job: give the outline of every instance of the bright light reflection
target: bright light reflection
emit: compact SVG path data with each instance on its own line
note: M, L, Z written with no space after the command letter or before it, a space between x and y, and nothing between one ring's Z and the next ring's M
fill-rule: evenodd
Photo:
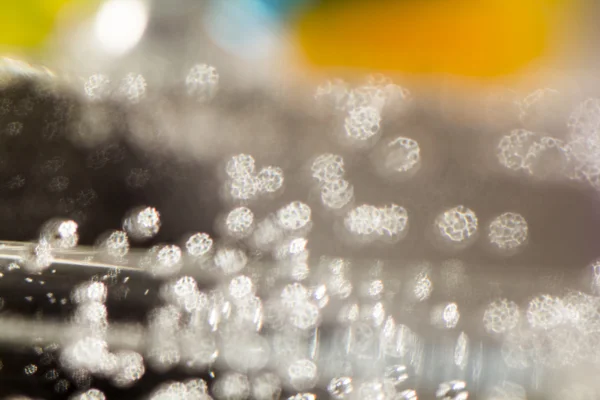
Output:
M146 28L148 20L148 10L145 2L138 0L109 0L103 4L97 15L95 22L95 34L106 51L115 55L120 55L125 53L134 47L140 40Z

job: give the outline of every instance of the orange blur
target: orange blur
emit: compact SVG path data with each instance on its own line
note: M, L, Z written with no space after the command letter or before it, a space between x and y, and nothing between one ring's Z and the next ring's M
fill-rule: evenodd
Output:
M575 1L561 0L398 0L374 0L370 1L348 2L343 6L326 6L318 7L302 15L297 21L296 28L298 42L309 64L319 68L352 68L399 72L418 75L429 74L448 74L473 77L495 77L514 73L553 51L557 46L557 40L569 19Z

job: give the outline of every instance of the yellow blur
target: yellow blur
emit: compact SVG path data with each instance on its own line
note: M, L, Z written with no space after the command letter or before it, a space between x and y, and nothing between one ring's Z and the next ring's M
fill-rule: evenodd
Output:
M443 74L476 77L492 77L515 73L541 57L552 53L558 46L558 42L575 10L575 0L373 0L348 2L341 6L323 6L310 10L299 18L295 25L298 42L306 58L311 65L321 68L353 68L399 72L418 75Z
M89 7L96 1L84 0L0 0L0 49L14 49L28 51L37 49L44 45L60 19L65 17L66 10L76 3L79 6Z

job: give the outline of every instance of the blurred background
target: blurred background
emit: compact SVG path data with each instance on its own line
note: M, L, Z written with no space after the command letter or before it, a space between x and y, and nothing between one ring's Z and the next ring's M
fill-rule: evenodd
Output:
M588 0L106 0L0 0L0 240L0 383L0 395L42 398L299 399L597 399L600 323L599 211L600 169L600 112L596 22L598 5Z

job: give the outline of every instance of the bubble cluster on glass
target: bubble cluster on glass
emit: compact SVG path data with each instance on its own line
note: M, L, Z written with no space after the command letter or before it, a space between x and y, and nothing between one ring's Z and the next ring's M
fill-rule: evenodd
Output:
M353 237L363 241L369 242L377 239L397 241L404 236L408 228L408 214L405 208L394 204L387 205L382 207L377 207L365 204L357 207L349 211L344 218L344 227Z
M245 202L259 198L261 196L275 196L282 192L284 185L284 174L281 168L274 166L267 166L263 167L257 172L255 164L255 159L250 155L241 153L233 156L226 162L225 171L228 178L225 182L224 188L228 196L235 201L240 202Z
M120 226L105 227L97 238L88 237L94 218L104 218L105 199L72 173L72 161L53 147L39 155L40 164L24 170L19 162L0 161L7 196L4 212L13 212L12 195L24 194L24 207L41 212L56 206L58 218L47 220L29 243L1 242L5 264L0 268L0 279L15 285L0 301L1 337L33 353L16 370L24 379L44 379L53 393L79 399L102 399L116 392L156 399L277 399L314 400L318 397L365 400L435 398L459 400L468 398L523 399L556 378L553 397L576 398L587 391L574 385L562 387L562 381L584 380L579 368L592 376L600 358L600 264L588 253L580 271L565 275L550 265L539 265L527 279L509 279L518 267L528 274L526 262L547 254L528 243L529 221L511 209L519 198L506 205L504 186L492 187L488 203L471 198L490 187L477 170L462 181L457 171L482 160L475 146L491 144L493 166L511 174L504 180L561 177L600 188L600 101L591 99L576 107L565 127L543 131L536 117L548 92L540 89L512 103L520 121L496 121L498 136L471 141L469 149L426 138L435 121L413 130L404 110L408 102L408 91L376 75L357 87L335 79L317 89L318 109L306 114L316 124L305 126L310 132L272 144L264 129L285 127L272 114L280 105L256 113L253 96L248 109L215 96L220 84L216 68L199 63L178 79L185 103L163 98L162 87L151 74L113 75L96 74L76 83L84 104L57 103L40 131L44 143L85 138L81 167L98 178L121 165L125 174L114 181L137 196L164 184L163 198L181 195L171 189L180 182L198 186L201 199L179 231L172 232L171 209L142 206L128 210ZM205 133L237 121L216 121L214 108L233 107L248 120L247 130L262 132L255 144L242 137L221 153L230 155L215 167L218 190L202 186L204 167L186 174L186 151L194 152L197 144L213 151ZM42 111L36 99L0 99L1 135L11 146L33 129L26 117ZM128 144L107 143L112 131L133 124L156 143L141 147L133 164L128 162ZM472 250L487 253L474 262L470 252L455 252L450 260L443 250L464 250L478 235L479 217L488 227L481 247ZM441 152L447 147L465 157L422 159L421 147ZM172 167L155 152L169 150L174 145L183 165ZM332 141L311 142L329 129L341 134L345 148ZM49 200L41 205L28 198L37 184ZM424 195L415 173L424 163L428 174ZM207 212L219 215L204 225L186 227ZM35 312L35 318L26 319L13 313L17 304ZM279 160L281 166L258 164L266 156ZM207 201L225 200L217 210L205 205ZM303 157L284 157L291 147ZM253 122L264 118L267 123L257 130ZM369 155L354 151L375 145ZM193 128L190 137L180 125L189 124ZM322 132L315 126L318 121L328 122ZM545 184L533 186L541 191L553 188ZM153 123L137 122L149 116Z

